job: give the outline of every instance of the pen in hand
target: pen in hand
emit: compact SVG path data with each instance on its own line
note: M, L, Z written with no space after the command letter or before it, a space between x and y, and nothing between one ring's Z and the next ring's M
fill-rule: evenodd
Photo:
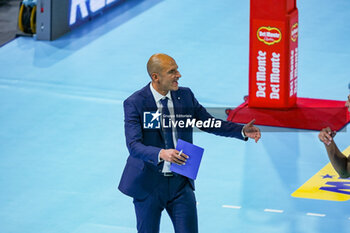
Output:
M178 155L178 158L183 161L182 165L185 165L187 161L187 159L190 157L183 153L183 150L182 150L181 149Z
M183 152L183 150L181 150L178 155L180 158L182 157L180 157ZM184 161L182 165L185 165L186 163L186 161Z

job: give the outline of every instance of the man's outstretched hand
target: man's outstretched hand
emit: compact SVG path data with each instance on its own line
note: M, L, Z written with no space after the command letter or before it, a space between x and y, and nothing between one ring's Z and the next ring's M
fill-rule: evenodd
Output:
M255 142L259 142L258 141L261 137L261 133L259 128L255 126L254 127L255 119L253 119L253 120L246 124L243 128L243 132L246 137L250 138L255 140Z

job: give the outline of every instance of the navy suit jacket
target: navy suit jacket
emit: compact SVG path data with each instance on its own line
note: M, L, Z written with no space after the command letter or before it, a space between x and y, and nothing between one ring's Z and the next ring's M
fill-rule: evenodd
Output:
M137 199L144 199L150 194L157 185L161 177L160 173L163 163L159 164L158 155L161 149L165 147L163 136L161 129L145 129L143 122L144 111L157 111L157 106L148 84L143 88L133 94L124 101L124 116L126 143L130 154L125 167L118 187L120 191L127 195ZM184 115L189 118L204 121L213 118L202 105L200 105L189 88L179 87L178 91L171 91L172 100L173 102L175 115ZM201 128L201 130L223 136L234 137L244 140L241 133L243 126L235 123L221 120L221 128ZM185 141L192 143L193 135L193 131L192 127L186 128L177 127L177 137ZM194 189L194 180L188 179L193 189Z

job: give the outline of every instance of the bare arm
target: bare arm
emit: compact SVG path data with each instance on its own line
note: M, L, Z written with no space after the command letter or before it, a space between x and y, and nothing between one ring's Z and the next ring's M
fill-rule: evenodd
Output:
M332 130L328 127L323 129L322 129L320 133L319 134L319 138L325 145L329 159L332 165L339 175L340 177L345 178L350 177L350 162L348 158L339 150L336 144L333 139L336 133L335 131L330 131Z

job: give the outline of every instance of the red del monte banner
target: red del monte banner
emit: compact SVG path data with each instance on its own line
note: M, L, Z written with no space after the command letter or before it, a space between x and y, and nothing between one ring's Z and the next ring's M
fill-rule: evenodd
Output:
M258 0L251 0L250 33L249 79L249 94L248 107L275 108L285 109L293 107L296 103L298 51L298 12L296 8L295 1L289 0L266 0L262 1Z

